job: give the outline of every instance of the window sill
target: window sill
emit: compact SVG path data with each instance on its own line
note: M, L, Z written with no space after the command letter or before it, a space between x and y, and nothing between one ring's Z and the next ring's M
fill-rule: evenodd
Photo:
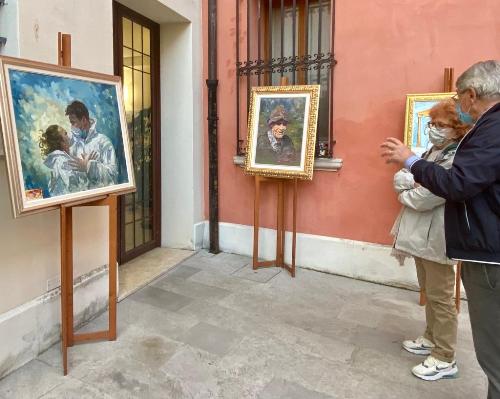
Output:
M321 171L327 171L332 172L337 171L341 169L343 165L343 160L336 158L319 158L315 159L314 166L314 170ZM236 155L233 158L233 163L238 166L244 167L245 157Z

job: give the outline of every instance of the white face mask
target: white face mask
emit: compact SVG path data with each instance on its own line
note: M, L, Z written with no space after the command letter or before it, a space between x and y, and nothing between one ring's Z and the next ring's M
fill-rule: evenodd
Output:
M429 141L434 145L441 145L447 140L452 129L450 128L443 128L431 127L428 132L429 136Z

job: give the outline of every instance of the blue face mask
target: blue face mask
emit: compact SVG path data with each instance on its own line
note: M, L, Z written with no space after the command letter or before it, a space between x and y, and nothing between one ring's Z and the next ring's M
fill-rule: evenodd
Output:
M459 103L457 101L456 107L456 111L461 122L465 123L463 124L468 124L472 125L475 121L473 117L467 112L463 112Z
M88 131L72 126L71 129L72 134L77 137L82 139L85 140L88 134Z

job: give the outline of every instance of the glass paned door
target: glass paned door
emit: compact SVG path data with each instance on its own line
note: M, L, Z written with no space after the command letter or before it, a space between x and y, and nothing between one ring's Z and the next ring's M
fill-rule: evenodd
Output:
M159 194L160 190L159 167L159 127L158 116L159 112L158 71L158 25L152 21L117 3L114 3L115 19L115 70L122 78L127 125L132 146L133 162L137 192L123 196L121 200L120 236L120 263L124 262L159 245L160 237Z

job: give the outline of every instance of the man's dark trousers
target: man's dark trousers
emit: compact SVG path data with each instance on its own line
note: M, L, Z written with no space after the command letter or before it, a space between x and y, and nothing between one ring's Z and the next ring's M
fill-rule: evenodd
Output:
M474 344L477 358L480 365L486 374L489 382L488 399L500 399L500 358L497 356L500 352L500 265L493 265L481 263L467 262L463 262L462 267L462 280L466 291Z

